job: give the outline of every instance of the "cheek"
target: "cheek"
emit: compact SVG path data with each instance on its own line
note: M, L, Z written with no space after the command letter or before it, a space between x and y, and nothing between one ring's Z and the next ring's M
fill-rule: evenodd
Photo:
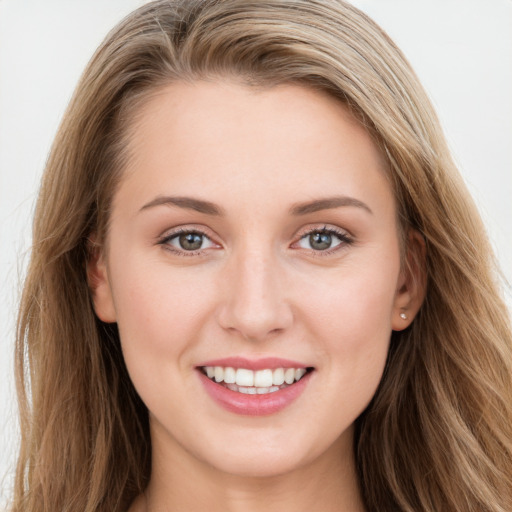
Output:
M392 267L383 265L373 269L369 267L363 268L343 268L338 272L331 275L328 280L324 279L322 284L311 285L315 280L310 280L307 294L304 294L305 305L303 310L313 312L312 316L332 330L349 337L356 339L373 330L391 333L391 319L399 270L397 265Z
M125 256L121 264L117 265L113 278L114 301L121 340L125 359L134 380L137 374L152 374L160 370L164 372L170 370L164 366L187 364L181 355L200 339L204 318L208 318L211 301L211 288L201 275L162 265L162 261L151 261L146 257L144 263L135 254Z
M377 258L378 264L350 265L341 269L328 280L325 286L309 286L309 293L304 295L302 306L303 316L308 323L308 328L317 341L317 350L321 351L337 373L340 383L345 389L350 388L357 394L367 395L367 400L371 398L380 380L387 356L392 328L392 319L396 286L399 270L399 259L391 258L387 264Z

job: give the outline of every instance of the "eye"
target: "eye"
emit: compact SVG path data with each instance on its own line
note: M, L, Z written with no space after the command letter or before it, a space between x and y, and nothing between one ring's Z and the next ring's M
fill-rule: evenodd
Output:
M348 244L352 242L351 238L347 234L327 228L313 230L307 233L299 240L297 244L300 248L317 251L327 251L334 249L342 244Z
M160 244L168 246L178 252L187 252L191 253L214 247L216 246L208 236L200 232L192 230L186 231L184 230L177 233L170 234L160 241Z

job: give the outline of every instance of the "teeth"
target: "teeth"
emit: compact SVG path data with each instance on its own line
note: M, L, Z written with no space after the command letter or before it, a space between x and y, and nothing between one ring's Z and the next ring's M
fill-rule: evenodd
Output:
M224 382L227 384L234 384L236 381L236 373L234 369L230 367L228 367L224 369Z
M216 382L222 382L224 379L224 369L221 367L215 367L214 370L214 377Z
M276 368L273 373L272 384L276 386L281 386L284 382L284 375L285 373L283 368Z
M285 370L284 375L284 380L286 384L291 384L294 382L295 378L295 369L291 368L289 368Z
M264 388L248 387L240 387L235 384L227 384L228 389L245 394L265 394L272 393L279 390L281 388L277 386L272 386L268 388L262 387Z
M273 376L273 372L269 368L268 369L256 371L254 379L254 387L266 388L272 386Z
M304 368L286 368L266 369L255 371L242 368L235 369L231 367L209 366L203 368L208 377L218 383L224 382L229 389L247 394L265 394L277 391L283 386L290 385L299 380L306 374L307 370Z
M236 384L239 386L252 387L254 384L254 373L252 370L244 369L237 369L236 374Z
M294 377L296 381L300 380L304 375L306 372L307 371L303 368L300 368L295 370L295 374Z

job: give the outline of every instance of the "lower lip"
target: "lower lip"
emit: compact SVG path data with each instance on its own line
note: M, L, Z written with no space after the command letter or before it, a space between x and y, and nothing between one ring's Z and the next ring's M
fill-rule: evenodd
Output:
M274 392L260 395L250 395L233 391L211 380L199 370L198 371L201 381L211 398L222 407L230 412L241 415L254 416L262 416L276 413L284 409L302 394L308 383L312 372L308 372L298 381L293 384Z

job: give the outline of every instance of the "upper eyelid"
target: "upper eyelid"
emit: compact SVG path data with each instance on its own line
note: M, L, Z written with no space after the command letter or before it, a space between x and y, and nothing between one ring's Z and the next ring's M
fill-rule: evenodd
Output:
M205 226L191 224L193 225L183 225L174 227L166 230L160 235L157 238L159 242L169 240L183 233L196 233L204 236L214 243L220 245L224 245L218 241L220 237L216 236L213 231ZM290 243L294 244L311 233L324 231L332 233L336 235L345 237L351 239L355 237L346 229L330 224L320 223L313 226L305 226L296 231L293 237L293 241Z
M169 242L184 233L194 233L202 236L208 239L213 245L218 247L221 246L213 237L208 235L203 229L191 228L181 226L164 231L164 234L158 237L156 243L176 255L183 256L199 256L208 250L215 249L215 247L210 247L202 249L190 250L190 251L171 246L173 245Z
M306 229L295 235L294 240L289 247L295 250L301 250L313 255L315 257L326 257L330 255L336 254L348 246L354 244L355 240L353 235L345 229L335 226L326 224L322 224L317 227ZM340 243L333 247L323 250L316 250L297 247L298 244L305 238L311 234L317 232L323 232L321 231L332 234L340 240Z
M169 228L162 232L162 234L157 237L159 240L171 238L175 236L179 235L183 233L196 233L207 237L211 239L215 238L211 230L204 226L191 224L193 225L183 225Z
M295 237L299 239L310 234L315 232L319 232L323 231L345 236L348 238L353 238L353 235L347 230L343 228L329 224L322 223L312 227L305 227L300 229L296 232Z

